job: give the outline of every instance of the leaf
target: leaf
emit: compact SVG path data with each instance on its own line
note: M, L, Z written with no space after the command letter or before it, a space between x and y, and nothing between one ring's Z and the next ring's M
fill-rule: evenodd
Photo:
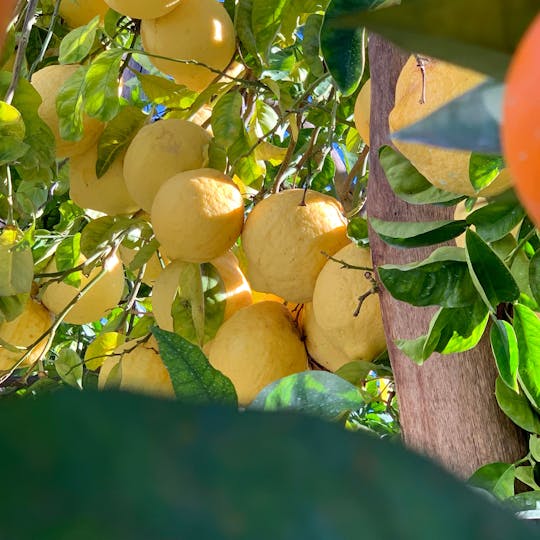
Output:
M80 63L85 59L92 49L100 22L99 16L95 16L84 26L78 27L67 34L62 40L60 44L60 52L58 61L62 64L69 64Z
M421 120L410 125L392 134L392 139L442 147L451 149L466 150L483 154L498 154L502 153L499 135L499 130L502 113L502 99L503 85L490 79L452 100Z
M173 320L174 331L190 342L202 345L213 339L224 318L226 298L226 293L223 281L216 268L211 263L198 264L185 262L179 267L179 279L177 292L171 307L171 313Z
M320 37L323 21L323 16L319 14L310 14L307 19L304 28L304 35L303 44L304 58L310 69L311 73L314 77L321 77L324 73L324 66L321 57L320 48L321 46Z
M134 220L128 217L116 216L106 216L91 221L83 230L81 236L81 252L87 257L93 255L97 250L102 249L120 232L129 228L134 225Z
M82 389L83 364L78 354L74 351L68 348L63 348L59 353L55 361L55 367L58 374L65 383L75 388Z
M536 409L540 411L540 320L535 313L530 308L517 303L514 307L514 318L513 322L518 344L519 356L519 361L518 374L520 385L526 395Z
M441 0L435 3L430 0L408 0L400 5L370 12L358 8L355 12L351 9L333 21L333 28L349 29L353 27L364 26L388 39L407 50L438 58L488 74L500 80L503 79L512 55L522 35L539 10L537 0L516 0L510 4L505 0L478 0L473 3L467 0Z
M360 246L369 244L368 231L368 223L366 219L356 216L351 218L347 226L347 236L350 238Z
M535 490L540 489L534 479L534 474L532 466L520 466L515 469L515 478L521 482Z
M29 293L9 296L0 296L0 323L7 321L11 321L17 318L21 314L23 313L29 297Z
M125 343L126 339L125 335L114 332L106 332L96 336L96 337L88 346L84 356L84 363L88 370L96 370L102 365L107 357L113 353L116 348Z
M516 392L519 391L517 380L517 376L519 359L518 345L516 335L514 329L511 324L506 321L496 320L490 331L490 336L491 346L496 362L500 378L507 386Z
M120 68L124 52L120 49L110 49L98 55L92 62L86 73L84 81L84 106L87 113L91 116L97 118L103 122L107 122L115 117L120 108L120 102L118 94L118 80Z
M231 381L224 375L212 367L200 349L175 333L165 331L154 327L152 332L158 343L160 355L169 372L175 393L180 400L195 404L216 403L233 406L237 405L236 393Z
M261 63L256 40L252 25L253 0L239 0L237 3L234 23L236 32L241 43L252 56L257 63Z
M529 440L529 449L534 460L538 462L540 462L540 439L539 437L534 435L530 435Z
M531 290L534 297L537 303L540 303L540 251L537 251L534 255L530 260L529 269L529 281Z
M443 247L436 249L426 260L406 265L385 265L378 268L380 278L384 285L393 297L417 306L439 305L443 307L463 307L474 304L478 298L465 261L465 256L461 248Z
M57 271L62 272L73 268L78 265L81 252L80 246L81 236L80 232L67 237L57 246L55 257ZM69 273L63 280L65 283L74 287L80 287L82 273L79 271Z
M497 402L502 411L518 426L528 432L540 434L540 419L531 406L526 396L522 393L516 392L509 387L498 377L496 383L496 389L495 394Z
M252 10L251 14L252 30L256 40L257 50L263 59L266 60L271 46L281 25L281 16L284 8L289 0L252 0Z
M168 107L186 108L191 106L196 101L197 93L187 88L161 76L146 74L148 73L136 73L137 77L141 84L143 91L151 102Z
M463 233L466 228L466 222L463 220L452 220L428 222L396 222L386 221L372 217L370 221L371 226L384 242L392 246L408 248L426 246L444 242L456 237Z
M404 156L389 146L383 146L379 151L379 159L388 181L397 197L411 204L431 204L456 203L464 197L441 190L435 187L418 172Z
M216 143L226 150L242 135L244 127L241 114L243 103L242 95L238 92L231 92L221 97L215 105L212 112L211 123Z
M520 290L511 273L504 263L495 253L492 248L483 241L478 234L474 232L469 228L466 232L466 248L467 264L476 287L480 295L484 297L488 301L490 306L495 309L498 304L505 302L512 302L518 299L520 294Z
M325 14L320 36L320 40L323 57L329 71L342 94L346 97L354 93L362 77L365 65L364 30L360 28L354 28L335 30L334 20L348 12L354 4L357 9L367 9L374 3L370 0L355 1L351 0L331 0Z
M128 269L132 271L135 271L139 269L150 260L153 255L156 254L159 247L159 242L154 238L150 241L137 250L135 255L129 264Z
M469 162L469 175L471 183L476 192L477 192L485 188L492 183L504 167L504 160L499 156L488 155L472 152Z
M291 375L274 382L262 390L247 409L256 410L275 411L279 410L292 411L321 417L330 420L336 420L351 411L360 408L364 402L362 395L358 388L337 375L322 371L309 371Z
M345 364L338 369L334 374L337 375L355 386L363 386L370 373L373 372L379 375L386 375L391 376L391 370L383 366L369 362L363 361L354 361Z
M96 165L96 175L99 179L105 174L111 165L120 154L125 151L139 130L144 125L148 118L140 109L132 106L127 106L122 108L118 114L108 123L101 135L98 142L98 157Z
M83 134L84 92L85 79L88 68L87 66L82 66L67 79L60 89L56 99L56 107L59 123L59 130L62 138L69 141L77 141L81 139Z
M25 155L29 148L29 145L28 145L17 138L4 136L0 136L0 166L12 163L17 161Z
M484 489L491 493L500 499L505 499L514 495L515 466L511 464L499 462L495 462L480 467L469 479L469 484L479 488Z
M11 227L5 227L0 236L0 297L7 297L29 293L31 289L34 272L34 266L32 254L30 248L21 244L21 232Z
M514 195L512 197L496 200L473 212L467 216L467 223L475 225L476 231L485 242L493 242L502 238L510 232L521 222L526 213Z

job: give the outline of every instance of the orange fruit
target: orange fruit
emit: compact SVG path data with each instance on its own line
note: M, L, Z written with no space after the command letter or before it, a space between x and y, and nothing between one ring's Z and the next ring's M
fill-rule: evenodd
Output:
M537 60L540 49L540 16L538 14L522 38L512 60L506 79L506 87L503 108L503 117L501 129L501 137L504 157L511 173L517 194L535 224L540 226L540 103L538 91L540 80L540 65Z

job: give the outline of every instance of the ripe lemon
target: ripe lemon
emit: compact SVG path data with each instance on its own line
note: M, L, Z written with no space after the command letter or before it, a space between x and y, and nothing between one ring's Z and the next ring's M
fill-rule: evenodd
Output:
M123 267L118 257L111 257L108 261L107 270L103 277L80 298L65 318L64 322L72 324L85 324L98 320L107 315L108 311L117 306L122 296L124 288L124 278ZM63 282L52 282L46 286L42 299L43 304L53 313L58 314L71 302L84 287L100 273L102 267L95 267L86 278L83 274L79 287L74 287ZM58 272L54 258L46 268L46 273ZM77 264L81 264L85 260L82 255Z
M223 282L225 290L225 304L224 321L228 319L241 308L252 304L252 299L250 286L240 269L236 258L231 251L224 255L211 261L216 268ZM152 293L152 310L159 328L169 331L173 331L173 319L171 313L171 308L179 283L182 261L177 261L171 263L161 272L154 285Z
M254 289L261 292L269 292L279 296L290 302L299 303L311 301L316 278L328 258L322 252L333 254L349 242L346 233L346 223L341 205L332 197L309 190L306 195L305 205L301 205L305 190L295 189L271 195L256 205L248 216L242 235L242 245L247 258L248 280Z
M69 178L70 186L70 198L81 207L96 210L109 215L132 214L140 208L132 199L127 190L123 174L123 166L124 156L117 157L105 174L98 179L96 173L96 164L98 152L97 146L94 145L87 151L70 159L70 174Z
M29 299L23 312L15 319L9 322L5 322L0 325L0 339L10 345L22 347L28 347L49 329L52 323L52 317L50 312L41 304L31 299ZM23 355L27 351L14 352L7 349L0 342L0 370L8 370L12 368ZM48 338L44 338L32 351L30 355L25 359L23 365L29 365L36 361L43 352Z
M179 119L166 119L144 126L136 135L127 150L124 161L124 176L127 188L132 197L145 211L150 212L155 195L163 183L168 179L178 173L189 170L198 169L206 166L208 162L208 148L211 136L199 126L191 122Z
M111 374L112 369L120 363L120 390L151 395L158 397L174 398L175 394L169 373L160 356L157 341L151 336L147 342L138 344L134 341L127 342L117 348L111 356L106 359L101 368L98 380L98 386L101 390L106 387L107 381Z
M174 9L181 0L105 0L109 7L121 14L136 19L153 19L165 15Z
M314 315L312 302L304 305L303 326L306 347L309 354L318 364L333 372L338 370L342 366L350 361L349 357L339 348L338 344L331 342L326 334L317 322Z
M241 309L222 325L212 343L209 358L211 364L230 378L234 385L241 405L248 405L264 387L280 378L308 369L307 356L298 332L290 315L284 306L276 302L261 302Z
M395 105L389 116L390 132L397 131L424 118L450 101L485 81L485 75L435 59L426 60L425 65L426 76L425 81L426 96L425 103L421 103L423 84L422 76L415 57L411 56L401 71L396 88ZM490 185L476 193L469 179L469 163L472 152L446 149L431 146L394 140L394 145L430 183L441 189L457 194L470 195L481 194L486 197L497 195L510 187L510 176L508 170L504 169Z
M540 48L540 15L537 15L519 43L507 74L503 108L503 119L501 129L501 136L504 156L510 169L518 196L537 227L540 227L540 190L539 186L540 168L540 107L538 89L538 83L540 79L540 69L538 63L538 52Z
M234 26L223 5L216 0L184 0L170 13L157 19L143 20L141 26L141 36L145 51L158 55L183 60L193 60L220 71L225 70L234 55L236 44ZM182 84L198 92L208 86L217 74L202 66L176 62L159 58L149 57L153 64L163 72L172 76L178 84Z
M243 198L233 181L229 177L214 169L198 169L180 173L167 180L161 187L155 197L151 213L151 220L155 235L167 255L172 259L178 259L191 262L207 262L225 253L234 243L240 234L243 226L244 212Z
M59 13L69 27L74 28L85 25L98 14L102 20L109 7L104 0L62 0L59 9Z
M386 343L378 294L372 294L363 301L359 314L355 318L354 313L358 306L360 296L365 293L372 287L372 283L365 277L365 271L356 269L342 268L342 264L329 260L321 271L317 279L313 296L313 310L316 321L326 335L330 343L343 350L349 361L358 360L371 361L386 349ZM336 259L358 267L372 268L371 251L367 248L361 248L352 242L334 255Z
M362 87L355 102L354 111L354 120L356 128L365 144L369 146L370 142L370 118L371 96L371 82L369 78Z
M38 111L40 116L53 132L56 143L56 155L62 158L74 156L85 152L95 145L103 129L103 124L97 120L86 115L83 120L84 132L83 137L78 141L68 141L61 138L59 129L56 105L56 97L63 84L79 69L80 65L51 65L33 73L31 83L43 99Z

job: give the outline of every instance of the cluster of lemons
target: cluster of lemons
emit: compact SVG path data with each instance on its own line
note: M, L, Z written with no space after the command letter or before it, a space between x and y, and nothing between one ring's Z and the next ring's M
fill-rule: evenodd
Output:
M347 222L341 205L332 197L310 190L293 189L270 195L254 206L244 221L244 199L233 178L208 167L208 150L212 135L194 121L166 119L146 124L101 178L96 178L97 143L105 126L94 118L84 117L84 137L78 141L67 141L61 138L55 98L62 86L80 67L76 65L51 65L35 73L31 81L43 99L39 113L55 134L58 157L69 159L70 198L80 206L112 216L137 214L149 220L161 249L148 261L143 279L152 286L151 305L157 325L171 332L174 327L171 309L185 263L211 263L217 271L225 288L225 309L223 321L214 338L202 346L211 364L232 379L241 404L246 405L267 385L284 376L310 369L309 357L322 368L334 370L353 360L372 360L386 348L378 295L367 295L359 310L359 298L374 287L369 272L372 266L369 248L360 248L347 237ZM233 25L222 5L214 0L183 0L179 2L141 2L112 0L86 3L87 14L74 0L63 0L60 13L72 25L80 24L97 14L103 14L109 6L128 16L142 19L141 30L145 50L160 56L194 59L217 70L225 69L233 57L235 42ZM121 246L118 256L108 257L105 268L97 267L75 287L60 280L49 279L42 285L41 304L32 300L27 310L16 320L0 327L0 338L27 347L51 325L51 314L60 314L70 303L74 304L63 320L72 324L86 324L100 319L120 303L124 293L124 267L135 255L135 251ZM120 388L165 396L174 396L172 383L154 338L124 343L101 361L100 386L105 386L115 366L121 366ZM202 66L152 58L156 66L193 90L201 90L215 78L214 72ZM0 351L0 368L9 369L21 354ZM79 298L80 291L101 272L103 277ZM30 363L43 351L36 347L25 362ZM45 269L47 274L58 272L54 261Z

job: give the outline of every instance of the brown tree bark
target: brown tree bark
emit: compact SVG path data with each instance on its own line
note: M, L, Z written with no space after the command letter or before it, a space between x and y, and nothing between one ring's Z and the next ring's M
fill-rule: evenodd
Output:
M434 355L421 367L417 366L394 345L395 339L417 337L426 333L434 310L429 308L417 308L394 299L384 289L380 297L391 362L394 370L404 442L409 446L440 461L444 467L465 478L481 465L494 461L515 461L526 453L523 433L499 410L494 395L496 370L487 334L475 349L465 353L449 356ZM400 71L408 55L376 35L370 37L369 52L371 80L371 134L370 173L367 206L368 215L386 220L403 221L423 221L449 219L454 209L429 205L421 206L409 205L396 197L388 184L379 162L377 150L381 145L389 144L388 115L393 107L395 86ZM399 249L388 246L371 230L370 240L375 266L389 263L400 264L420 260L428 256L432 249Z

